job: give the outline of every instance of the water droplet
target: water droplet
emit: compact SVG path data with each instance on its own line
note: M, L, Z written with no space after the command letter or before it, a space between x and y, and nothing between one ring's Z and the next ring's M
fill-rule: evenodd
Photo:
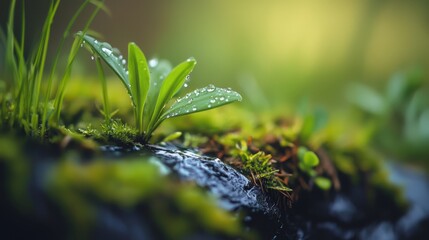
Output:
M122 59L122 64L125 65L126 64L126 60L124 59Z
M186 88L188 87L188 84L186 83L185 82L183 86Z
M210 84L211 85L207 86L206 90L208 91L206 92L211 92L215 91L216 87L214 85Z
M193 106L192 109L192 111L196 111L197 110L196 106Z
M213 104L217 101L215 99L211 99L210 102L210 103L214 103Z
M112 50L115 55L121 55L120 50L117 48L113 48Z
M213 106L210 104L208 104L208 108L211 108Z
M154 59L149 60L149 66L153 68L157 66L158 64L158 59L154 58Z
M224 97L219 97L221 98L218 100L223 101L226 99Z
M123 56L121 55L119 55L119 59L122 60L123 58Z
M81 49L84 45L84 43L81 43L80 45Z
M129 71L126 71L126 75L130 74L129 73Z
M104 47L102 47L101 50L108 55L111 55L112 54L112 50L108 48Z
M112 47L109 43L105 42L103 42L102 41L101 46L105 48L111 49Z
M91 56L91 60L95 60L95 57L93 56Z

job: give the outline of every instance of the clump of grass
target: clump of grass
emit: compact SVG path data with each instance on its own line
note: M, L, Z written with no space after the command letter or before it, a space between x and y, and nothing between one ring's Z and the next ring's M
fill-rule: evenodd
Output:
M15 10L17 0L12 0L10 7L6 34L2 34L4 37L0 39L0 46L4 47L4 74L1 80L4 84L4 92L1 93L0 102L1 107L0 114L0 122L3 127L14 128L22 128L27 135L39 136L43 139L50 125L56 126L59 122L59 110L66 85L71 69L71 65L76 55L80 39L75 40L69 54L69 58L64 76L61 81L59 89L53 89L53 83L54 75L57 71L58 62L65 41L68 36L73 25L84 9L91 3L96 6L86 23L84 29L85 32L94 18L103 6L103 1L91 0L87 0L82 3L69 22L62 36L50 70L46 70L47 55L51 39L51 28L61 0L52 0L45 19L38 44L34 47L34 51L29 53L24 52L26 26L25 25L25 3L23 0L21 35L21 39L17 38L14 32ZM42 92L42 84L47 74L46 92ZM51 94L56 91L58 93L54 99L55 104L51 104ZM57 113L58 119L51 119L55 112Z

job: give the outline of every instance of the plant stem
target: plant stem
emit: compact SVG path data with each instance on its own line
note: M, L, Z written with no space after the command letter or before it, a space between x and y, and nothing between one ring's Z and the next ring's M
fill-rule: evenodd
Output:
M109 105L108 98L107 84L103 68L99 57L95 57L96 59L97 70L102 84L103 105L105 120L106 124L110 125L110 113L109 109L110 109Z

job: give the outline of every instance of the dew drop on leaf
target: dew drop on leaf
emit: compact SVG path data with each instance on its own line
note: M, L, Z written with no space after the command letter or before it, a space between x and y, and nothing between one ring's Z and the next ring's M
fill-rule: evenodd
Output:
M104 47L103 46L101 50L108 55L111 55L112 54L112 50L108 48Z
M158 64L158 59L154 58L154 59L149 60L149 66L153 68L157 66Z
M208 91L206 92L211 92L215 91L216 87L214 85L210 84L211 85L208 85L206 90Z

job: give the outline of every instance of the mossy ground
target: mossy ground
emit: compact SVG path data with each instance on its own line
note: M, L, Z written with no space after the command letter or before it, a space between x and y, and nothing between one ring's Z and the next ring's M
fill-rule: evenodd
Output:
M176 236L184 236L193 231L214 232L220 236L239 237L252 237L242 227L238 217L216 207L215 201L192 183L180 183L172 179L161 176L157 170L143 158L135 159L105 159L98 146L106 144L124 146L143 145L131 123L132 110L125 92L110 94L112 109L119 109L113 121L105 123L98 107L101 100L101 89L99 94L95 91L82 92L79 86L82 78L71 82L64 105L63 117L66 127L53 128L48 132L47 139L42 145L39 140L28 140L20 133L3 130L0 157L4 172L4 186L11 201L18 206L34 207L28 200L29 169L39 162L49 159L54 163L44 178L46 189L61 210L61 214L79 234L85 235L93 220L94 200L100 200L104 204L129 209L145 209L154 221L156 228L170 239ZM176 130L182 132L172 143L182 147L191 148L203 154L217 157L246 175L250 180L278 202L282 209L286 211L313 193L322 198L354 186L363 186L367 189L365 198L374 203L374 210L378 205L377 198L382 195L397 209L402 209L406 205L399 188L389 183L382 161L368 147L368 138L365 131L349 131L339 132L335 120L322 129L309 128L307 119L301 116L287 117L274 111L256 113L237 106L228 106L222 109L178 118L164 123L154 136L152 142L157 143ZM317 154L321 162L308 173L301 168L298 150L301 146ZM40 152L40 148L47 153L34 159L31 152ZM158 199L165 199L173 209L158 203ZM319 177L329 182L323 187L317 183ZM110 85L120 84L109 80ZM95 90L99 84L94 83Z

